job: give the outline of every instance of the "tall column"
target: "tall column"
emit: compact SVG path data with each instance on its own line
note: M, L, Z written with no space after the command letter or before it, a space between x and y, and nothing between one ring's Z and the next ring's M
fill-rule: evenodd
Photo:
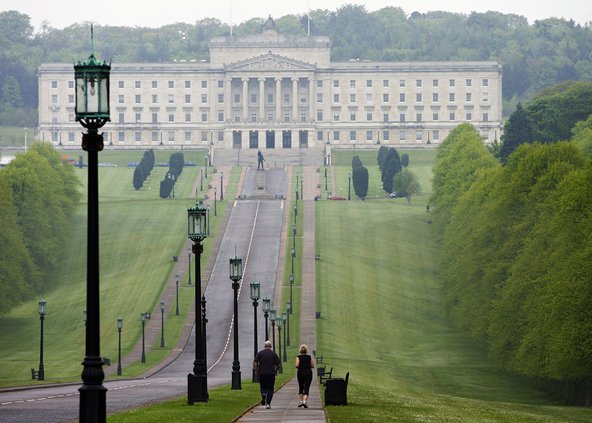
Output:
M297 78L292 78L292 117L294 121L298 121L298 83L299 79Z
M232 78L228 77L227 77L225 81L225 121L230 122L232 121L232 104L233 100L232 95Z
M309 78L308 77L309 91L309 95L308 93L309 101L309 113L308 120L311 121L316 120L315 109L316 100L314 87L315 81L313 77Z
M282 101L282 95L281 90L282 78L275 78L276 84L276 92L275 99L276 97L275 120L278 121L282 121L281 111Z
M264 92L265 84L265 78L260 78L258 79L259 83L259 116L258 121L261 122L265 121L265 90Z
M242 118L243 122L247 122L248 120L248 83L249 79L247 78L242 78Z

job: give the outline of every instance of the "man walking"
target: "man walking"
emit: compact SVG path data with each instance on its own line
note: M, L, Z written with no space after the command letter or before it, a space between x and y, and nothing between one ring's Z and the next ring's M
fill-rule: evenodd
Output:
M258 352L255 357L253 364L253 367L256 371L259 377L260 387L262 398L261 405L265 405L266 409L270 409L274 391L275 377L281 365L281 362L277 354L272 349L272 343L268 339L264 344L264 349Z
M259 149L258 154L258 171L260 170L264 170L264 165L263 163L265 160L261 151Z

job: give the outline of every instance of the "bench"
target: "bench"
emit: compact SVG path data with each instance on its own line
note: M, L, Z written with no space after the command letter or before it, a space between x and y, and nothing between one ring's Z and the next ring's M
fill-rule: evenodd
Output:
M32 380L34 380L38 379L38 371L37 371L33 368L31 368L32 378Z
M102 357L103 364L106 366L110 366L111 364L111 359L106 357Z
M345 379L341 378L335 378L327 380L325 386L325 405L347 405L347 389L349 378L349 371L346 375Z
M320 383L323 384L325 379L326 380L331 379L333 370L332 366L330 370L330 371L327 372L325 367L322 367L323 371L322 374L319 374L320 379Z

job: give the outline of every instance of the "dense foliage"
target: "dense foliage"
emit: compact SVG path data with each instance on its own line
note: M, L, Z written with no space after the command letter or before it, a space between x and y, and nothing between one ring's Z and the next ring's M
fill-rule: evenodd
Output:
M369 173L367 168L363 164L360 158L357 155L352 158L352 181L354 188L354 192L360 199L364 200L368 194L369 178Z
M182 172L184 165L184 157L183 153L172 153L169 159L169 169L165 175L164 179L160 183L160 197L164 199L166 198L170 198L172 192L174 198L174 187L178 177Z
M381 175L382 187L385 192L390 193L393 191L395 175L401 171L402 166L399 154L394 147L381 146L378 151L377 160Z
M141 160L136 166L134 170L133 179L133 185L136 190L141 189L145 181L150 174L154 166L155 158L153 149L145 151Z
M592 81L592 32L590 26L581 26L563 19L551 18L529 23L525 17L494 12L463 14L438 11L408 14L400 8L388 7L372 12L359 5L344 5L334 11L324 10L311 11L311 35L327 35L332 41L332 61L360 60L397 61L499 61L503 66L503 96L508 110L513 109L520 100L525 101L544 88L568 80ZM88 56L90 47L88 23L79 23L60 30L45 24L35 32L28 15L15 11L0 12L0 125L34 126L36 122L37 86L36 69L42 62L71 62ZM177 23L156 28L96 26L95 49L99 55L115 63L140 62L171 62L175 60L208 60L208 43L211 38L229 34L229 26L216 19L206 18L193 23ZM287 34L306 34L308 25L305 17L293 15L276 17L277 31ZM261 33L265 18L253 18L233 28L234 35Z
M433 202L435 223L443 238L440 263L448 309L454 322L488 345L491 356L504 368L523 375L568 383L592 380L592 288L589 277L592 267L592 174L592 160L573 142L522 144L510 155L505 166L500 165L483 146L477 132L468 125L463 125L453 131L439 149L434 173ZM592 143L592 135L588 128L579 124L578 137L588 137L587 144Z
M3 294L0 298L0 314L7 312L10 308L35 294L42 294L46 289L42 275L52 269L58 264L63 246L68 234L69 219L77 207L80 197L78 189L79 181L74 173L72 165L61 157L60 153L47 144L34 144L27 153L18 155L8 166L0 171L0 220L3 225L0 235L0 290Z

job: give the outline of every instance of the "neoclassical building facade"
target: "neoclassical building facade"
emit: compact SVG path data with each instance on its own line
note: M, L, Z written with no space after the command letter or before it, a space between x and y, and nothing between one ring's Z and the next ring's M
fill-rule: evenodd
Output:
M111 121L103 128L106 143L118 146L141 148L160 145L193 147L210 146L228 149L279 149L322 148L325 144L344 145L382 144L400 146L439 144L457 124L468 122L476 126L487 143L499 138L502 121L502 67L496 62L379 62L355 59L344 62L330 62L331 42L326 36L290 36L278 33L269 21L264 31L257 35L213 38L209 43L210 61L181 60L171 63L113 63L110 87ZM38 138L65 146L80 146L82 128L74 119L75 97L72 64L44 64L39 67L39 119Z

